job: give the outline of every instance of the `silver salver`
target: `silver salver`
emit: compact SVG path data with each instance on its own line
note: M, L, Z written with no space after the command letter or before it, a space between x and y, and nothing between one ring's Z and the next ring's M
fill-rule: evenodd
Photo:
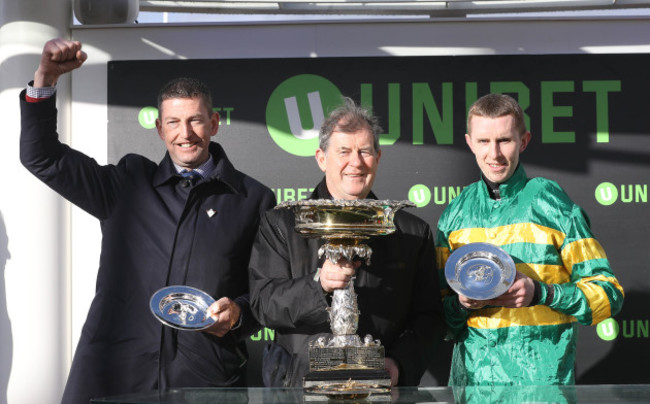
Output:
M208 328L216 321L208 315L207 310L211 304L215 302L213 298L202 290L186 285L172 285L161 289L152 295L150 302L150 309L156 318L165 325L182 330L202 330Z
M488 300L499 296L506 292L513 283L516 273L515 263L510 255L501 248L489 243L477 242L463 245L452 252L445 265L445 276L448 284L457 293L471 299L480 300Z

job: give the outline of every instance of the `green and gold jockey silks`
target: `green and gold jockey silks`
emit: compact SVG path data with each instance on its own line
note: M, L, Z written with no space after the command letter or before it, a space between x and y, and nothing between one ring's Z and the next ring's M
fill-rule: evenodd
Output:
M518 271L548 286L540 288L541 293L531 307L515 308L490 307L471 312L459 306L457 296L448 288L442 292L449 335L455 341L449 385L508 385L573 384L578 324L593 325L618 313L622 307L623 291L613 273L603 248L592 234L587 214L572 201L556 182L542 178L527 178L523 165L519 166L513 176L500 186L500 199L491 199L484 181L471 184L446 208L439 221L436 239L437 262L442 286L446 284L443 272L446 261L452 251L468 243L488 242L499 246L512 256Z

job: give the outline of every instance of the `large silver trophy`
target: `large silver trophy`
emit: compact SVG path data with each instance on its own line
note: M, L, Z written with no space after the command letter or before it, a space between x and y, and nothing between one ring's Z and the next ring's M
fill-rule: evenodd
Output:
M333 291L329 316L332 335L328 337L321 337L309 347L310 372L305 378L303 386L313 392L326 394L339 391L347 395L352 391L370 387L384 391L390 388L390 376L385 369L384 357L384 349L380 341L367 334L363 340L356 334L359 315L353 281L346 288ZM400 208L416 206L408 201L368 200L340 200L318 199L284 202L275 208L291 208L295 215L295 230L306 237L320 238L326 241L318 251L319 258L323 256L335 264L341 259L349 260L362 259L370 266L372 249L364 242L371 237L392 234L395 230L394 215Z

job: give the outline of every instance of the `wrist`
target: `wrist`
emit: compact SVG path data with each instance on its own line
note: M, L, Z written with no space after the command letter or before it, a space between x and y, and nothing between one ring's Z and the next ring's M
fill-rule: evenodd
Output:
M44 74L37 70L34 75L33 87L38 88L48 87L52 87L56 86L57 81L58 77L52 77Z
M555 290L552 284L547 284L543 282L539 281L534 281L535 287L534 295L532 300L529 306L541 305L548 306L552 304L554 297L554 292Z
M533 281L534 289L533 296L529 304L528 303L528 307L531 307L540 304L540 301L542 297L542 291L543 287L541 282L534 280Z
M462 313L468 315L473 311L475 311L475 309L465 306L461 301L459 296L457 295L456 297L454 306L456 307L456 311L460 313Z

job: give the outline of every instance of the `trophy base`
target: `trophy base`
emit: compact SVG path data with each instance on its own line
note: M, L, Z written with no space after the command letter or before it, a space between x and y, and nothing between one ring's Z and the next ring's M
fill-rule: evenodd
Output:
M366 395L373 395L373 401L378 401L382 397L390 397L391 382L389 373L385 368L385 362L384 347L380 345L372 345L368 346L351 346L333 347L311 346L309 350L310 371L303 379L303 386L306 393L304 401L316 401L331 398L351 398L362 399Z
M357 346L327 347L311 346L309 349L309 372L315 371L362 370L385 370L385 359L384 347L380 345L373 345L371 346Z
M390 375L387 370L369 369L345 369L343 370L311 371L303 379L303 387L306 393L304 396L304 401L325 401L333 399L355 398L362 400L368 396L372 396L372 402L391 402L391 384ZM345 386L349 386L350 390L346 390Z
M313 371L308 373L303 380L303 387L321 386L325 385L334 384L345 383L351 380L360 383L373 385L390 388L391 383L390 376L387 370L367 369L345 369L343 370Z

